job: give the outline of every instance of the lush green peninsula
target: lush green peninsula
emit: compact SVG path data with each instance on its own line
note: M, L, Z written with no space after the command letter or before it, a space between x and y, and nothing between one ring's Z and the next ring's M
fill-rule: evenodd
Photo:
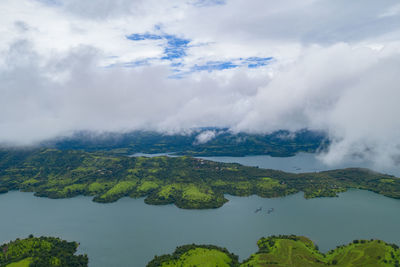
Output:
M88 259L87 255L74 255L76 252L78 247L78 243L65 241L58 238L50 237L35 237L31 236L25 239L17 239L8 243L4 244L0 246L0 266L9 267L44 267L42 266L55 267L59 266L68 267L88 267Z
M338 247L324 254L319 251L317 247L310 239L300 236L288 235L290 236L273 236L266 238L261 238L258 242L259 251L252 255L248 259L241 263L238 262L238 257L223 248L213 246L197 245L188 245L177 248L174 253L170 255L156 256L152 261L148 263L147 267L182 267L197 266L212 267L216 266L223 267L255 267L259 266L280 267L297 267L301 266L314 267L331 266L378 267L391 266L398 267L400 259L400 250L397 245L389 244L379 240L355 240L351 243L347 245Z
M146 197L145 202L149 204L166 204L173 203L181 208L193 209L216 208L221 206L227 201L223 194L229 194L237 196L246 196L254 194L263 197L279 197L298 192L303 191L306 198L336 196L338 192L343 192L350 188L357 188L369 190L394 198L400 198L400 179L393 176L378 173L365 169L346 169L312 173L293 174L275 170L248 167L237 164L220 163L189 157L157 157L151 158L118 156L101 152L67 151L52 149L41 149L37 150L0 150L0 192L6 192L10 190L20 190L34 192L36 196L55 198L66 198L81 195L94 196L94 202L113 202L124 196L139 197Z

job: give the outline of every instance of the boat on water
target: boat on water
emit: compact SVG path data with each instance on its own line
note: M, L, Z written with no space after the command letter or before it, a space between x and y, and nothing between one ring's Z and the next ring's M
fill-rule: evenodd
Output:
M267 214L269 214L273 212L274 210L274 208L271 208L267 210Z
M256 209L255 212L256 213L260 212L262 209L262 207L260 207Z

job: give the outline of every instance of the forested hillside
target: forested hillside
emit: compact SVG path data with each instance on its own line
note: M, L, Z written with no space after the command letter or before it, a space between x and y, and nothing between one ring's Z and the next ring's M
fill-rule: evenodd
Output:
M205 156L234 156L257 155L267 155L285 157L294 155L299 152L314 152L320 149L325 149L329 142L327 137L324 133L305 130L295 132L291 132L282 130L267 134L232 133L228 129L208 128L195 130L186 134L166 134L157 132L139 131L127 133L109 133L99 134L88 132L81 132L69 137L61 138L45 142L41 145L52 148L56 148L64 150L77 149L88 151L111 151L115 153L130 154L141 152L142 153L158 153L175 152L180 155Z
M193 209L216 208L222 206L227 200L224 195L246 196L254 194L263 197L278 197L303 191L306 198L321 197L331 197L350 188L357 188L369 190L394 198L400 198L400 180L393 176L378 173L365 169L346 169L312 173L293 174L275 170L243 166L239 164L221 163L190 157L155 157L151 158L118 156L101 152L67 151L52 149L41 149L37 150L0 150L0 192L6 192L10 190L18 190L34 192L36 196L55 198L66 198L81 195L94 196L93 200L97 202L113 202L124 196L137 197L146 197L145 202L149 204L168 204L173 203L181 208Z

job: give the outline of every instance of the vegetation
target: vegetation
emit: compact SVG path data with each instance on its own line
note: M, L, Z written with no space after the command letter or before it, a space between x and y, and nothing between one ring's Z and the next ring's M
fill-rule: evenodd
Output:
M264 197L279 197L298 192L303 191L306 198L321 197L331 197L350 188L357 188L370 190L389 197L400 198L400 179L393 176L378 173L365 169L346 169L312 173L293 174L280 171L243 166L239 164L221 163L188 157L155 157L151 158L118 156L102 152L66 151L54 149L40 149L36 150L0 150L0 192L6 192L10 190L18 190L34 192L36 196L55 198L66 198L81 195L94 196L93 201L105 203L115 201L124 196L139 197L146 197L145 202L149 204L174 204L181 208L191 209L220 208L227 200L224 195L246 196L255 194Z
M33 237L32 235L25 239L16 239L16 240L0 246L0 266L11 267L43 267L41 266L54 267L58 266L67 267L81 267L88 266L88 259L87 255L75 255L78 245L76 242L69 242L53 237Z
M176 248L175 252L171 255L156 256L152 261L148 263L147 267L161 267L188 266L209 267L218 266L222 267L227 266L239 266L238 258L239 257L229 252L227 249L211 245L187 245Z
M160 153L175 152L179 155L198 156L234 156L257 155L267 155L285 157L294 155L299 152L315 152L316 150L325 148L328 143L327 138L324 133L305 130L295 132L291 132L282 130L274 132L270 134L261 134L233 133L226 129L209 128L195 130L189 134L164 134L156 132L137 131L123 134L113 133L98 135L91 133L79 133L72 137L52 141L42 145L49 147L64 150L78 149L88 151L109 151L120 154L147 153ZM214 131L215 137L202 144L197 138L203 131Z
M315 267L330 266L358 266L360 267L399 266L400 255L400 251L397 245L391 245L379 240L356 240L352 243L345 246L340 246L333 250L325 254L319 252L317 248L309 238L290 235L291 236L274 236L258 240L259 251L241 264L241 267L260 266L282 267L301 266Z
M278 267L294 267L303 266L312 267L335 266L372 267L399 266L400 255L400 251L397 245L389 244L379 240L356 240L352 243L345 246L340 246L326 254L319 252L317 247L312 241L305 237L289 235L287 236L273 236L266 238L262 238L258 241L259 251L243 262L239 264L236 256L228 252L225 248L221 248L213 246L206 246L190 245L178 247L172 255L157 256L146 266L151 267L177 266L176 267L202 266L215 267L213 266L228 267L236 266L245 267L255 267L259 266Z
M282 235L262 238L257 242L259 250L243 262L239 264L238 257L226 249L211 245L186 245L177 247L174 253L169 255L155 256L153 260L148 263L147 267L188 267L192 266L207 267L217 266L222 267L255 267L259 266L280 267L293 267L302 266L313 267L334 266L373 267L400 266L400 248L394 244L388 244L380 240L354 240L351 244L339 246L325 254L318 251L318 247L309 239L305 237L292 235ZM53 267L81 267L88 266L88 255L75 255L78 246L77 242L69 242L53 237L33 237L32 235L25 239L19 239L0 246L0 266L9 267L40 267L44 266Z

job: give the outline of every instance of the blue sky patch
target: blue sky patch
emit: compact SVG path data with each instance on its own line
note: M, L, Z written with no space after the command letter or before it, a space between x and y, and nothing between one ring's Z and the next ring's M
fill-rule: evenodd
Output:
M196 64L192 66L186 66L181 63L171 63L173 75L169 76L169 78L176 79L180 79L193 73L206 71L209 72L218 71L237 68L240 67L246 67L250 69L256 68L268 65L274 58L272 57L252 57L248 58L237 58L229 60L223 61L209 61L204 64Z
M169 78L176 79L180 79L192 73L205 71L210 72L228 69L232 69L240 66L236 64L231 61L210 61L200 65L196 64L188 69L190 70L183 70L178 67L182 66L184 69L184 65L182 64L177 65L173 70L172 68L173 75L169 76ZM171 66L173 65L172 63Z
M206 63L196 64L196 62L186 65L182 59L187 56L187 51L191 46L191 40L179 37L176 35L162 33L158 34L150 33L135 33L130 35L126 36L127 39L133 41L156 40L163 40L163 44L157 44L163 47L163 54L158 58L152 58L152 60L165 60L170 62L171 71L174 73L170 78L174 78L179 79L192 73L205 71L210 72L238 68L238 67L257 68L268 65L273 58L274 57L260 57L238 58L233 58L217 61L207 61ZM147 65L151 64L148 59L145 59L136 61L124 63L122 66L129 67L133 67Z
M132 41L155 40L166 40L166 44L163 45L164 49L163 56L160 58L163 60L174 60L182 58L186 56L186 51L189 47L189 44L191 40L178 37L175 35L162 34L160 35L156 34L144 33L143 34L139 33L129 35L125 37Z
M185 65L183 63L179 62L173 62L175 63L171 63L171 67L176 67L174 68L178 67L182 67Z
M132 68L143 66L147 66L151 64L150 60L154 60L154 58L146 58L148 59L144 59L133 61L120 63L116 63L105 66L105 68L121 67Z
M255 68L267 65L273 58L271 57L251 57L249 58L248 58L244 61L246 65L247 63L248 68Z
M219 70L231 69L239 67L246 66L249 68L255 68L263 66L265 66L274 58L272 57L252 57L248 58L245 58L233 59L226 61L210 61L205 64L201 65L197 65L197 64L190 68L189 74L190 73L202 71L206 71L210 72L214 71Z
M192 3L195 6L200 7L211 6L218 5L222 5L226 4L226 0L198 0Z
M163 38L162 36L154 34L147 33L141 34L135 33L137 34L132 34L128 36L126 36L126 38L133 41L150 40L159 40Z
M137 67L142 66L149 65L149 60L147 59L142 59L144 60L139 60L135 61L127 62L122 65L125 67Z
M188 45L191 41L187 39L180 38L174 35L165 35L165 37L164 37L167 41L167 45L164 49L164 55L161 59L171 60L181 58L185 56L186 56L186 50L188 49Z
M238 67L238 65L230 61L210 61L203 65L194 65L191 69L192 72L199 71L206 71L210 72L215 70L219 70L230 69Z

